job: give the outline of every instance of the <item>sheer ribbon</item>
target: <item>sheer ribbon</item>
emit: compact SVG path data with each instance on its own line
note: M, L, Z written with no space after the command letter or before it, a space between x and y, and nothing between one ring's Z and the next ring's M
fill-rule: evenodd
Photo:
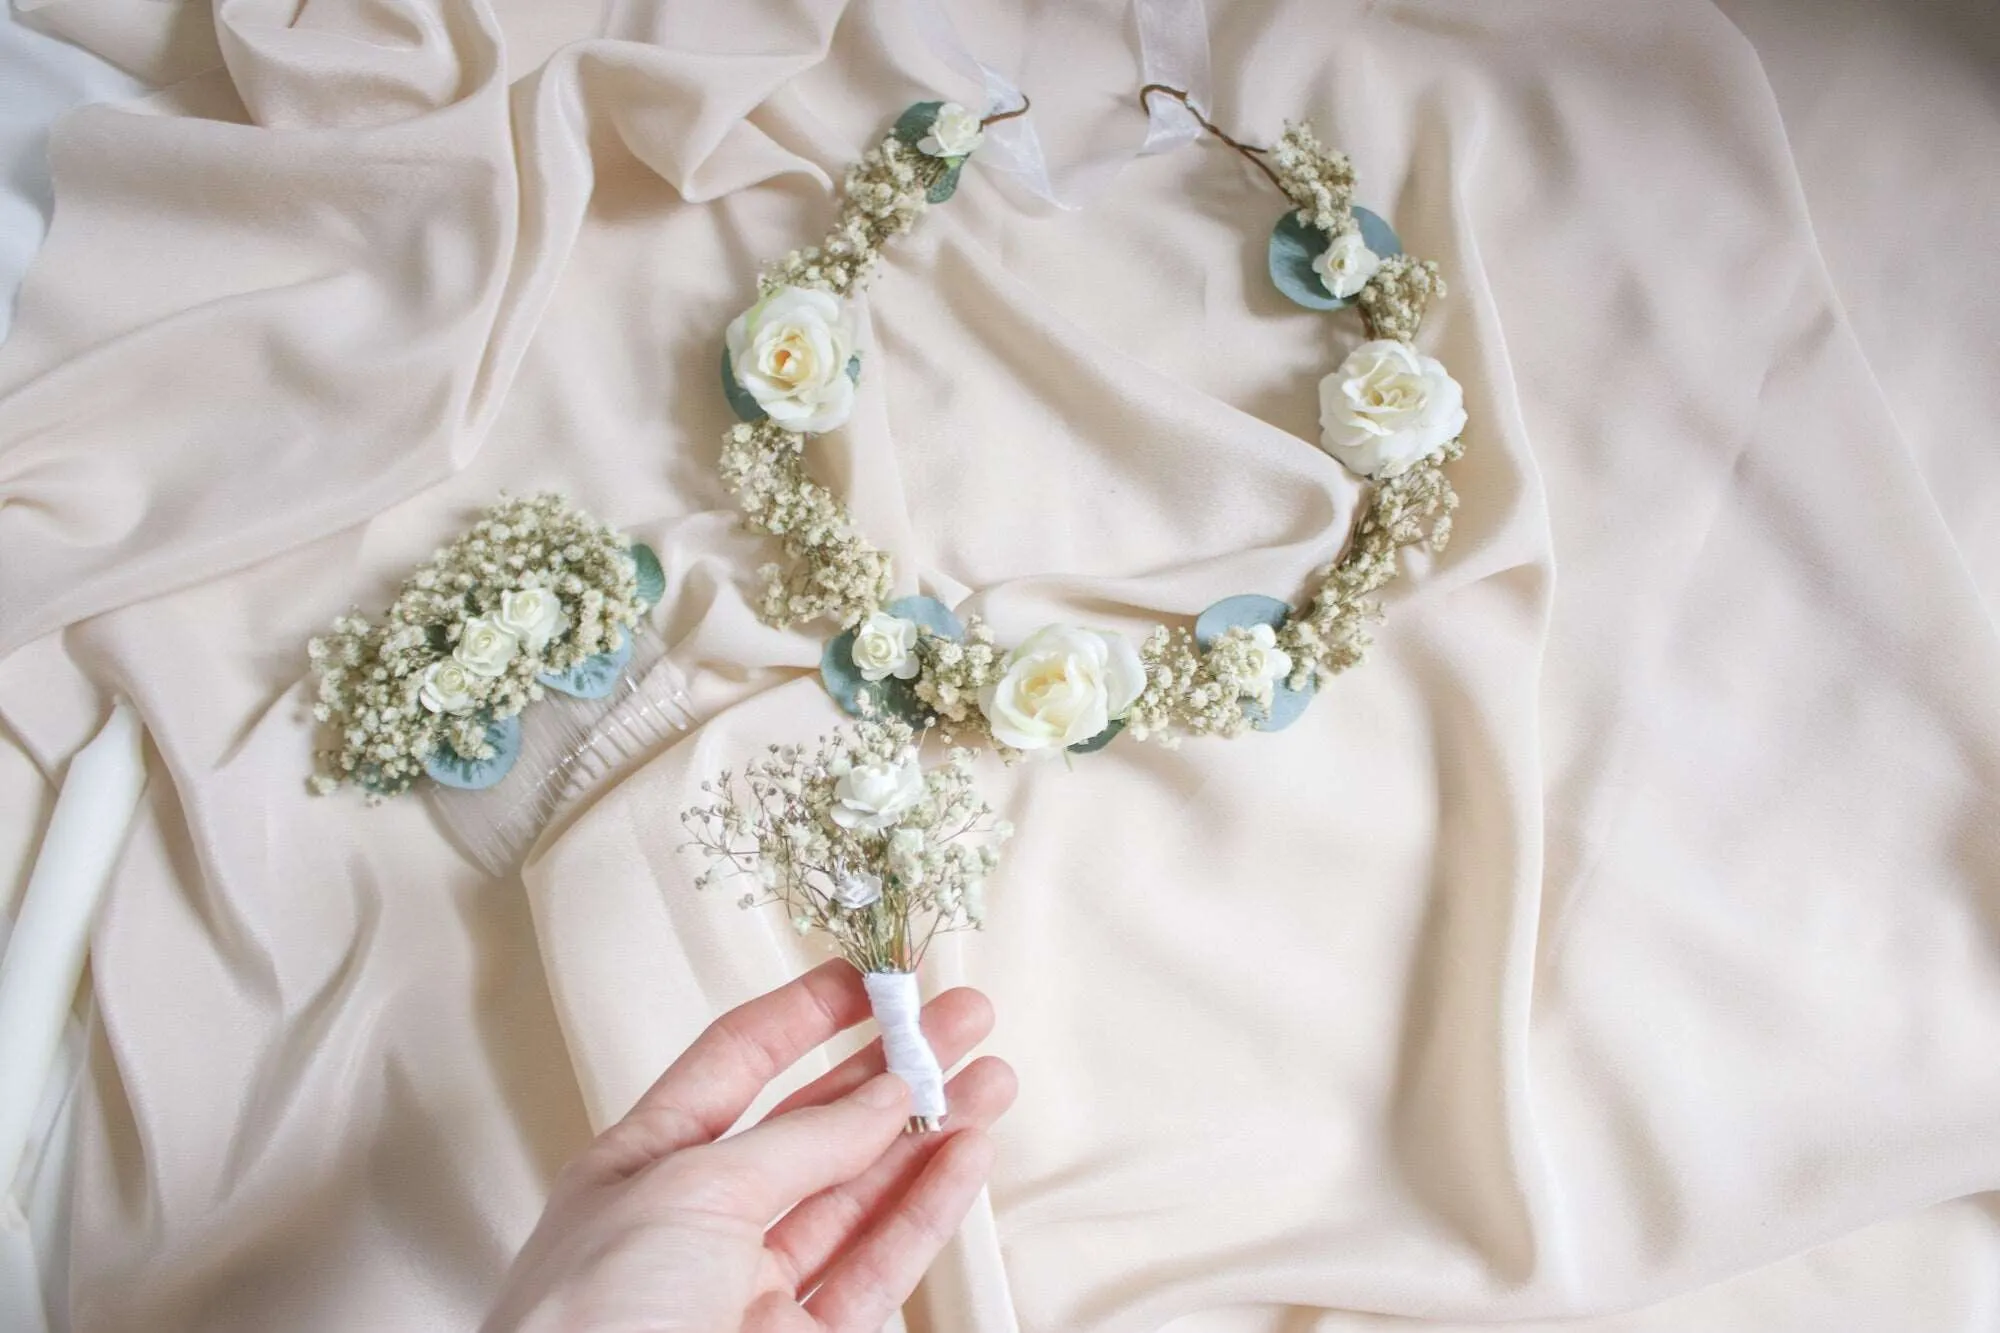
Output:
M979 154L980 165L1011 175L1033 195L1065 210L1076 210L1112 180L1133 157L1169 151L1199 137L1202 128L1189 109L1173 98L1148 98L1148 129L1144 142L1065 166L1058 181L1051 173L1034 126L1032 113L991 124ZM1196 106L1206 110L1209 95L1210 63L1204 0L1133 0L1141 47L1141 83L1165 83L1185 91ZM961 76L982 86L988 114L1023 106L1022 91L1004 75L974 56L964 43L939 0L909 0L913 23L931 52Z

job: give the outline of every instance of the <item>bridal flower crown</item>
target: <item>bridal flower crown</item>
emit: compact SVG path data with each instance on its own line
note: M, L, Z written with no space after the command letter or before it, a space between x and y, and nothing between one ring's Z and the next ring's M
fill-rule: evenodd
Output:
M981 119L953 103L915 104L848 173L836 221L823 242L787 253L760 276L758 301L727 326L722 357L722 386L740 421L727 433L720 470L750 529L780 538L785 560L763 568L759 615L778 627L824 618L840 627L821 659L824 683L845 710L862 717L889 716L993 745L1007 756L1096 752L1121 733L1174 745L1182 738L1278 730L1296 720L1320 685L1363 659L1377 592L1398 574L1398 551L1410 546L1443 547L1457 500L1443 469L1461 455L1466 414L1459 384L1415 343L1428 301L1445 293L1436 264L1407 256L1385 220L1354 203L1355 176L1347 157L1324 146L1306 124L1290 124L1269 151L1242 145L1202 117L1200 123L1254 164L1291 202L1269 238L1269 273L1281 293L1316 311L1356 310L1366 337L1319 386L1323 448L1372 486L1344 553L1321 570L1300 605L1254 591L1223 599L1190 624L1159 626L1137 646L1118 632L1055 623L1004 646L987 625L924 596L892 599L892 559L866 539L841 501L807 473L813 437L839 428L851 414L865 366L852 299L869 279L886 241L911 229L929 207L950 200L989 123L1018 111ZM1142 95L1188 98L1178 90L1151 84Z
M935 935L984 923L984 885L1011 830L972 788L972 750L956 743L941 766L924 768L917 744L931 727L952 741L988 742L1004 756L1094 753L1122 734L1162 741L1278 730L1296 720L1321 683L1362 660L1376 593L1395 576L1403 547L1444 545L1456 500L1443 468L1461 455L1466 416L1459 384L1414 344L1428 300L1445 292L1435 264L1407 256L1385 220L1354 203L1354 171L1304 125L1290 125L1269 151L1239 143L1195 112L1203 126L1252 162L1291 202L1269 238L1269 274L1285 296L1316 311L1357 310L1366 337L1319 386L1324 449L1371 485L1344 552L1319 572L1302 605L1251 592L1223 599L1190 624L1159 626L1138 646L1116 631L1053 623L1008 646L986 625L925 595L892 599L892 559L866 539L843 504L806 469L812 440L849 420L866 365L852 298L867 282L885 244L953 194L988 125L1027 109L980 118L954 103L915 104L848 173L835 224L822 243L789 252L760 276L758 300L726 327L721 384L738 418L721 451L721 473L751 529L780 539L785 560L763 568L759 615L778 627L824 618L839 627L822 651L821 676L836 701L862 720L813 747L777 746L742 772L703 783L704 802L683 812L692 848L710 860L696 886L747 879L740 906L781 905L801 935L821 935L864 974L890 1067L913 1085L913 1130L937 1128L946 1111L942 1073L919 1028L916 969ZM1141 95L1188 98L1178 90L1152 84Z

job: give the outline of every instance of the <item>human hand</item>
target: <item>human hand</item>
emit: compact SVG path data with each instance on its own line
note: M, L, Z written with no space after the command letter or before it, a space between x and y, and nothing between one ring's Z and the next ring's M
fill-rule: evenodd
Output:
M943 1134L905 1135L909 1088L885 1069L879 1040L797 1092L752 1129L721 1138L772 1078L820 1044L869 1015L860 975L844 962L832 962L712 1023L631 1109L560 1172L540 1223L517 1258L484 1333L562 1333L603 1328L661 1333L875 1333L908 1296L973 1202L990 1168L993 1148L983 1130L1012 1104L1016 1084L1010 1067L992 1056L973 1061L949 1083L950 1119ZM960 988L939 996L923 1009L922 1027L947 1069L991 1030L992 1008L979 992Z

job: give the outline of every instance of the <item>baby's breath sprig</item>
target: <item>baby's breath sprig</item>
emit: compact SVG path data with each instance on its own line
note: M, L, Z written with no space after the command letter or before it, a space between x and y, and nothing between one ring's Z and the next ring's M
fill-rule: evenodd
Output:
M697 887L740 884L739 907L780 906L800 935L819 933L863 973L913 973L938 934L980 927L985 916L984 885L1012 831L975 789L972 751L955 748L928 770L919 761L913 728L898 719L858 721L812 745L775 745L740 774L727 771L700 786L705 801L682 812L690 840L685 846L711 863L697 878Z
M488 728L545 697L541 675L562 673L613 649L643 614L638 568L629 539L552 493L506 499L486 510L467 533L438 551L403 583L396 599L379 623L353 612L335 619L330 633L309 641L308 656L317 681L314 716L336 742L316 751L313 790L325 795L348 783L362 788L372 800L403 793L425 774L427 759L444 747L473 763L493 758Z

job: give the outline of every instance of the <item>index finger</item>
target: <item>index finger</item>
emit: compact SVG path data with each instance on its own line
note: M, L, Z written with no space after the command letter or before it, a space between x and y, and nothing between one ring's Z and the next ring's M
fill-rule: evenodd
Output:
M620 1176L630 1175L668 1154L717 1138L734 1124L773 1078L816 1047L867 1017L871 1010L858 972L844 960L830 961L772 992L738 1006L714 1021L599 1140L600 1165Z

